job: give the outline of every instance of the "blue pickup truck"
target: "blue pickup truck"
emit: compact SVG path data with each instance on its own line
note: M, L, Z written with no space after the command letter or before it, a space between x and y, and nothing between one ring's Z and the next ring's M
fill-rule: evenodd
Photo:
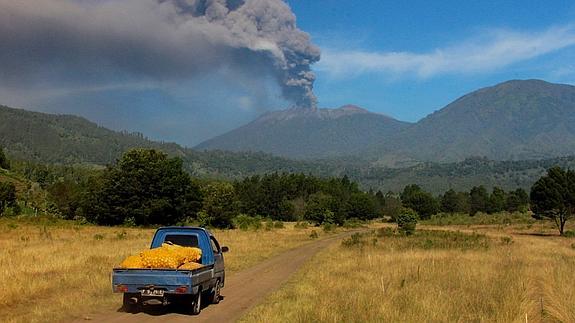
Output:
M185 305L193 315L199 314L202 307L202 299L214 303L218 303L220 299L220 290L224 287L225 279L224 260L223 253L229 251L226 246L221 247L215 237L207 229L196 227L162 227L157 230L151 244L151 249L159 247L164 243L169 243L189 247L196 247L202 250L201 263L202 267L192 270L164 269L130 269L114 268L112 274L112 283L113 291L117 293L123 293L123 306L126 311L133 312L137 311L144 305L162 304L164 305L176 303Z

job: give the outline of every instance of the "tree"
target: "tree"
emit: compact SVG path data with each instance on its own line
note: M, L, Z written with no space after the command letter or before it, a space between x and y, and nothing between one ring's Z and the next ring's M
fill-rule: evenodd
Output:
M575 215L575 172L571 170L566 171L559 167L553 167L531 187L530 197L532 209L537 217L543 217L553 219L561 235L564 234L565 223Z
M500 212L504 210L505 210L507 197L506 192L502 189L498 187L493 187L493 190L489 198L489 200L487 208L487 212L491 214L494 213Z
M182 169L182 161L178 158L170 158L164 153L151 149L133 149L124 154L118 162L107 169L101 179L91 181L92 187L88 189L88 193L82 204L83 211L87 219L96 223L104 225L115 225L127 222L132 222L138 225L163 224L174 224L188 217L194 217L201 206L201 194L198 187Z
M458 211L458 196L456 192L452 189L450 189L442 195L440 199L440 203L441 211L444 212L452 214Z
M201 211L198 215L201 225L205 226L209 226L217 228L233 228L233 218L236 213L235 192L233 185L229 183L213 183L206 186L202 190L203 194L203 206Z
M1 146L0 149L0 168L6 169L10 169L10 165L9 161L4 153L4 152Z
M508 193L506 201L506 210L509 212L515 212L519 211L524 212L527 210L529 202L529 195L521 188L519 188L514 191Z
M8 183L0 182L0 215L3 215L4 212L6 207L12 207L16 205L16 189L14 184L12 183Z
M81 190L80 185L74 182L70 181L62 181L51 185L48 187L48 191L50 199L54 204L58 210L65 219L72 219L76 216L76 212L80 206L80 196Z
M439 206L437 200L429 193L422 190L418 185L413 184L405 187L401 195L401 199L403 206L409 208L413 210L418 213L421 219L426 219L439 212Z
M316 224L330 223L334 223L343 224L344 220L343 218L337 218L333 210L332 209L335 202L334 198L330 195L323 193L316 193L311 195L310 195L306 204L304 216L305 220L312 222Z
M372 219L377 217L377 206L374 198L370 195L363 193L353 193L350 197L346 207L347 218L356 218L362 220L367 220Z
M392 222L396 222L397 217L399 214L402 208L402 204L400 199L397 195L392 192L389 192L385 194L382 212L384 216L389 216Z
M484 186L480 186L478 187L473 187L470 192L470 215L473 216L478 212L487 212L487 208L489 200L489 196Z

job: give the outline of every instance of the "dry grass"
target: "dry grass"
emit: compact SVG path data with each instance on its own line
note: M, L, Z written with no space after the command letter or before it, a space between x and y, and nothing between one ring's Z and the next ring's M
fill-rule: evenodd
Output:
M388 231L376 231L373 235L348 240L346 244L337 244L319 254L283 287L242 319L247 322L478 322L575 322L575 293L572 282L575 265L575 249L570 246L575 240L550 236L519 235L515 232L527 233L535 228L517 227L490 227L482 226L479 230L488 235L476 234L465 239L463 233L427 232L409 238L390 235ZM546 225L545 234L553 232Z
M2 281L2 293L0 293L0 322L35 322L58 321L69 318L82 317L87 313L116 310L121 305L121 296L111 293L110 278L111 269L127 256L148 248L155 230L149 229L112 228L89 226L82 226L69 222L46 220L48 219L24 220L0 219L0 281ZM230 246L230 252L226 254L226 269L229 274L244 269L285 250L310 241L309 235L312 229L295 229L289 224L283 229L252 231L215 231L214 233L222 245Z

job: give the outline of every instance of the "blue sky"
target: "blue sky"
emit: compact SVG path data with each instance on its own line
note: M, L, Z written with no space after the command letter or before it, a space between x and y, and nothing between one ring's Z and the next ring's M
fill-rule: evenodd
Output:
M299 27L311 34L313 40L322 50L322 60L314 66L317 77L315 89L321 107L336 107L346 103L351 103L407 121L415 121L444 106L458 97L476 89L511 79L538 78L553 82L575 83L575 1L379 1L375 0L353 1L326 0L322 1L290 0L289 3L297 17Z
M0 0L0 41L6 50L0 51L0 104L45 112L81 115L107 128L140 132L153 139L176 142L186 146L191 146L250 122L266 111L288 108L296 102L312 103L310 61L316 76L314 88L320 108L336 108L345 104L353 104L406 121L414 122L439 109L466 93L512 79L541 79L552 82L575 84L575 2L562 0L544 1L515 0L495 1L467 1L287 0L248 1L232 9L229 1L131 0L36 0L32 6L28 1ZM316 63L319 49L322 58ZM295 15L298 28L293 28Z

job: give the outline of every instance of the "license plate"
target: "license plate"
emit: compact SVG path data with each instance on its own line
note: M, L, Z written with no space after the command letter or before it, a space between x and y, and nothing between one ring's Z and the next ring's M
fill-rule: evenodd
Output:
M151 296L160 297L164 296L164 290L155 290L143 289L145 290L141 290L141 296Z

